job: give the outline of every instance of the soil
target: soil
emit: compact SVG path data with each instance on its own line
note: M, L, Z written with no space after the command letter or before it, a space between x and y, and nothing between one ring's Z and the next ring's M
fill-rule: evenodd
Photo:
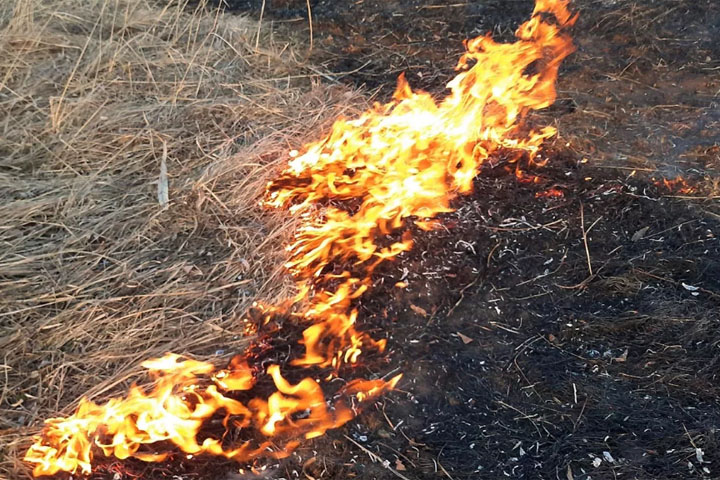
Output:
M532 172L540 182L519 182L507 160L497 157L477 178L473 195L457 199L455 212L442 216L443 227L431 232L413 231L414 248L377 272L374 289L361 300L361 323L378 338L388 338L389 356L366 360L360 373L372 378L401 370L405 375L398 388L344 427L300 447L290 458L255 466L255 473L228 474L233 465L211 459L189 462L177 460L151 467L139 462L105 467L98 477L114 478L207 478L208 467L215 478L404 479L659 479L720 478L720 208L718 204L720 157L720 5L711 0L636 2L626 0L576 1L581 20L573 31L578 50L562 67L557 104L534 118L539 122L556 122L561 136L542 153L549 164ZM311 60L332 72L332 81L366 88L380 100L390 96L398 73L405 70L412 85L441 95L464 39L490 31L505 39L532 12L532 1L443 2L430 0L356 1L319 0L312 4L314 45ZM305 2L266 4L265 19L296 35L308 35ZM235 11L257 15L260 2L233 2ZM691 193L660 181L682 175L693 189ZM563 193L559 198L545 195L552 188Z

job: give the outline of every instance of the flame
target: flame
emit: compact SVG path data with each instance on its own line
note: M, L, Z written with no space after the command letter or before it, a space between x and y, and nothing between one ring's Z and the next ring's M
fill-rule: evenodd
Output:
M482 36L466 42L467 51L456 66L460 73L447 85L451 93L439 104L426 92L413 92L403 76L399 79L393 102L378 105L355 120L338 119L327 138L306 146L303 153L291 152L291 160L280 178L270 183L266 203L272 207L288 209L305 220L293 243L288 247L291 257L287 267L298 281L298 302L303 301L317 284L342 283L332 291L320 290L311 297L305 316L314 323L305 332L306 355L296 364L337 367L341 361L356 361L362 343L373 343L354 329L357 313L350 304L370 286L369 278L377 265L411 248L412 242L407 234L401 240L382 247L382 239L403 226L406 219L413 218L419 227L426 230L434 228L429 219L450 210L450 201L458 195L470 192L473 180L484 162L499 149L509 149L534 160L542 143L557 133L553 126L525 132L521 121L530 110L546 108L556 99L555 82L560 62L573 51L572 41L563 30L577 19L569 13L567 0L539 0L536 5L532 18L517 29L518 42L510 44L498 44L489 36ZM329 271L328 265L344 265L351 262L354 273ZM384 344L374 344L380 351Z
M556 187L552 187L549 189L541 192L537 192L535 195L536 198L564 198L564 191Z
M168 454L152 452L145 447L158 442L170 441L185 453L195 455L207 453L232 459L248 460L261 456L284 457L298 444L291 440L281 449L274 449L274 444L268 441L255 445L250 440L233 448L224 448L222 439L208 438L199 443L196 436L204 422L219 412L224 412L223 425L242 429L254 426L268 437L290 432L297 436L311 438L324 434L326 430L342 425L355 416L346 402L338 402L332 411L327 408L323 391L315 380L308 378L293 386L281 376L278 365L269 366L268 370L278 390L265 401L255 398L244 404L227 394L252 389L255 380L246 361L239 356L232 360L229 368L208 377L215 369L214 365L169 354L161 358L147 361L142 364L157 381L150 392L134 385L124 399L112 399L101 406L83 398L74 415L67 418L47 419L42 437L27 452L25 459L36 464L33 475L52 475L60 471L90 473L94 446L106 455L122 459L133 457L146 461L163 461ZM354 395L361 401L372 399L394 386L399 378L389 381L373 380L359 388L351 381L339 394L343 396ZM295 416L301 412L304 418L297 420Z
M673 193L684 194L689 194L696 193L696 188L692 186L688 183L686 179L681 176L678 176L674 179L668 179L664 178L661 180L655 180L654 183L657 187L664 187L668 191Z
M169 455L152 449L159 442L172 443L188 455L211 454L246 462L260 456L284 457L303 439L314 438L349 421L356 415L355 402L367 402L395 387L401 375L388 380L351 380L328 400L323 387L343 373L350 373L365 351L384 352L386 340L375 340L358 328L358 300L372 285L372 274L378 265L412 248L409 222L426 231L439 227L437 215L451 210L451 200L471 191L473 180L486 160L500 149L535 164L542 143L557 133L553 126L528 130L522 123L528 112L550 106L556 98L555 83L561 61L574 50L565 29L577 20L568 10L569 0L537 0L532 18L518 28L516 43L502 44L485 35L465 42L466 51L457 64L458 75L447 85L451 93L438 103L426 92L412 90L402 75L391 103L378 104L355 120L338 119L326 138L291 153L287 168L267 187L266 206L287 209L302 221L288 250L287 268L297 283L297 295L286 306L257 306L267 322L277 313L289 314L291 320L305 323L302 355L291 358L290 367L307 375L295 385L284 378L279 365L251 366L249 353L234 358L226 369L172 354L142 363L156 381L151 390L133 386L125 397L112 399L101 405L84 398L71 417L49 419L24 458L35 465L33 475L51 475L61 471L89 474L96 454L158 462ZM224 437L197 439L201 428L212 417L221 417L225 431L246 432L249 439L237 446ZM271 379L276 391L266 398L251 395L261 377ZM525 176L518 166L516 173L521 181Z

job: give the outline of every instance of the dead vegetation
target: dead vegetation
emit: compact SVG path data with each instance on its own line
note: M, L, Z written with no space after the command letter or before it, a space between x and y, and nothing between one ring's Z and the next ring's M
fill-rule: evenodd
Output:
M2 386L0 397L0 477L26 478L30 471L18 460L43 419L72 409L82 394L98 399L123 391L138 376L140 360L172 351L207 358L233 354L246 344L236 320L258 296L268 300L287 294L282 271L282 241L289 219L269 216L256 202L282 153L307 138L307 132L347 110L357 99L349 91L318 86L315 73L295 53L295 45L280 42L253 21L201 5L193 12L184 1L160 5L144 0L64 0L60 1L22 0L3 4L0 20L0 342Z

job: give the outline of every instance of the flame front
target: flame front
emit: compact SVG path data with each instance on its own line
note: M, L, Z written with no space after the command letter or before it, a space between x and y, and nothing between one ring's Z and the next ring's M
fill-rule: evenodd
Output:
M122 459L133 457L146 461L162 461L168 454L152 452L147 446L164 441L171 442L187 454L196 455L205 453L243 461L263 456L281 458L297 446L297 438L313 438L349 421L354 415L345 397L355 395L361 401L374 397L393 387L399 378L388 381L372 381L359 389L351 382L337 394L342 398L330 409L320 386L315 380L308 378L293 386L281 376L277 365L269 366L268 371L278 390L265 401L257 398L250 400L247 405L226 395L253 388L255 379L248 364L240 357L234 358L229 369L216 372L212 364L181 358L173 353L161 358L142 363L157 381L149 393L136 386L132 387L126 397L113 399L100 406L84 398L73 416L47 420L42 436L38 437L25 456L25 460L35 463L34 476L51 475L61 471L91 473L93 457L97 451ZM223 411L223 426L241 429L255 427L268 437L289 433L292 439L279 446L274 442L247 442L230 447L223 446L223 439L207 438L199 443L197 436L204 422Z
M288 209L302 220L289 251L288 269L297 281L298 293L288 307L263 307L268 318L280 310L307 324L303 334L304 354L291 359L292 368L308 371L307 376L294 386L282 376L279 365L250 367L247 356L237 356L226 369L217 371L212 364L181 358L173 354L143 363L156 381L151 391L133 385L127 395L100 405L84 398L71 417L49 419L24 458L35 465L34 476L52 475L60 471L89 474L96 454L158 462L168 455L152 450L160 442L172 443L188 455L211 454L246 462L260 456L283 457L303 438L315 438L355 417L354 403L368 401L395 387L400 375L388 380L351 380L328 401L323 385L356 365L364 350L384 351L386 341L373 339L357 327L357 299L371 287L371 275L378 265L413 247L407 223L411 221L426 231L437 227L436 215L451 211L450 203L458 194L467 194L483 163L500 148L534 160L543 142L557 133L551 126L528 131L522 121L529 111L545 108L554 102L557 73L561 61L574 50L565 29L577 19L568 11L568 0L537 0L532 18L517 29L517 42L502 45L485 35L466 42L467 51L456 66L460 72L448 85L451 94L438 103L426 92L413 92L402 75L392 102L376 106L355 120L338 119L327 137L295 153L278 179L268 184L267 206ZM249 431L251 438L237 446L225 438L197 439L202 426L213 416L221 416L226 431ZM270 377L277 391L266 398L251 396L261 375ZM400 240L388 242L389 233Z

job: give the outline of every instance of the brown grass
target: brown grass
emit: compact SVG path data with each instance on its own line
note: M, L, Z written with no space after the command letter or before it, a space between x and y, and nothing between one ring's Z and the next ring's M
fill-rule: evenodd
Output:
M257 22L202 7L193 12L177 2L159 6L149 0L19 0L0 7L0 373L0 477L27 478L30 473L20 460L31 434L37 432L46 417L70 412L83 394L97 400L120 394L134 379L141 379L139 361L171 351L219 360L241 350L246 343L236 321L256 298L273 300L288 294L288 283L282 270L283 244L292 222L283 215L272 215L257 206L263 187L288 148L297 146L359 100L353 93L316 84L317 70L301 62L307 46L279 42L264 26L256 46Z

